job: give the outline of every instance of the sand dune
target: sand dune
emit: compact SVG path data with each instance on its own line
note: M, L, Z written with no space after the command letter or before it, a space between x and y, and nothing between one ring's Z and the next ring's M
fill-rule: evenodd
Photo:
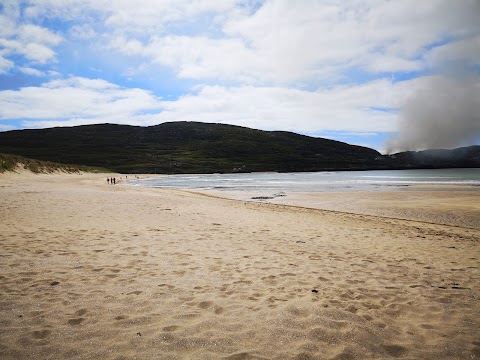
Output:
M244 202L172 190L146 189L106 185L106 175L58 175L4 174L0 177L0 359L360 359L364 358L437 359L468 359L480 357L480 250L479 229L284 206L276 204Z

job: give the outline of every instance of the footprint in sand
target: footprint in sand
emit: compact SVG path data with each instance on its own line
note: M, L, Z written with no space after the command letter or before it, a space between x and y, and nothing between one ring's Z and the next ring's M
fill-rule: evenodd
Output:
M403 355L407 352L407 349L405 347L398 345L384 345L383 347L388 354L393 357L399 357Z
M172 332L177 330L178 328L179 330L179 326L173 325L171 326L167 326L162 329L163 331Z
M50 335L52 331L44 329L46 330L34 331L32 333L32 337L36 339L43 339Z
M199 308L204 309L212 308L213 312L218 315L223 314L225 311L226 310L222 307L214 304L214 302L210 301L203 301L198 304L198 306Z
M216 315L220 315L224 313L225 311L225 309L224 308L219 306L215 306L214 308L214 312Z
M127 295L133 295L131 294L138 295L139 295L143 292L138 290L136 291L135 291L127 293Z
M74 319L70 319L66 322L70 325L71 325L75 326L80 324L86 319L82 318L72 318Z
M82 316L86 314L87 312L87 310L85 309L81 309L77 311L76 310L75 315L80 316Z
M211 301L203 301L199 303L198 306L199 307L203 309L206 309L210 307L211 305L212 307L213 302Z

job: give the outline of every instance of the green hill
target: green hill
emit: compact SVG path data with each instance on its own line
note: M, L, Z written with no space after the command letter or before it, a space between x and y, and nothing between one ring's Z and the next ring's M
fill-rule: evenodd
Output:
M398 166L402 168L459 168L480 167L480 145L474 145L450 150L446 149L433 149L421 151L410 151L398 153L391 156L389 158L391 166Z
M230 125L192 122L172 122L148 127L107 124L0 132L0 152L20 155L28 158L64 164L74 164L98 167L121 173L216 173L273 171L288 172L335 170L393 169L417 168L466 167L480 167L480 146L473 146L451 150L430 150L419 152L406 152L384 157L375 150L342 142L279 131L264 131Z
M124 173L211 173L215 172L290 171L314 171L334 169L364 169L375 165L375 158L380 155L377 151L332 140L310 137L287 132L270 132L229 125L189 122L174 122L147 127L105 124L32 130L19 130L0 133L0 152L20 155L31 158L69 164L77 164L101 167Z

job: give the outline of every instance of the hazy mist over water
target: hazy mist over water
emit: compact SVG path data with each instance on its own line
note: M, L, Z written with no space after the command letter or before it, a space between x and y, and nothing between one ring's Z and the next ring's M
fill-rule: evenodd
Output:
M326 172L306 173L255 173L233 174L187 175L172 175L154 178L129 181L129 185L137 186L201 190L240 191L302 192L374 190L388 190L395 186L403 186L423 184L468 185L480 186L480 169L431 169L426 170L397 170Z
M401 111L398 127L399 133L397 137L387 140L386 145L387 153L392 153L410 150L419 150L445 148L450 149L457 147L474 144L480 136L480 78L475 74L464 74L456 76L434 76L426 79L419 85L417 89L406 101Z
M417 79L412 93L408 96L400 107L398 127L398 135L386 141L385 146L387 153L391 153L412 150L420 150L444 148L450 149L458 147L480 143L480 38L477 34L480 30L480 1L461 1L462 5L466 5L470 8L469 12L462 16L462 25L456 29L456 36L465 37L450 44L441 44L423 57L423 61L430 75ZM445 14L445 19L456 17L455 10Z

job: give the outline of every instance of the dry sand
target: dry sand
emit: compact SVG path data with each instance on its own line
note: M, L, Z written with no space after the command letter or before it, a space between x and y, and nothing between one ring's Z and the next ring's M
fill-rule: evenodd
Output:
M37 175L25 174L0 174L0 359L234 359L471 359L480 358L480 230L474 226L452 226L263 203L244 202L173 190L148 189L106 185L106 175ZM458 214L455 209L475 214L476 200L466 211L458 198L443 208L447 218ZM386 195L392 208L408 208L407 204L400 205ZM435 202L425 194L427 203L414 198L415 206Z

